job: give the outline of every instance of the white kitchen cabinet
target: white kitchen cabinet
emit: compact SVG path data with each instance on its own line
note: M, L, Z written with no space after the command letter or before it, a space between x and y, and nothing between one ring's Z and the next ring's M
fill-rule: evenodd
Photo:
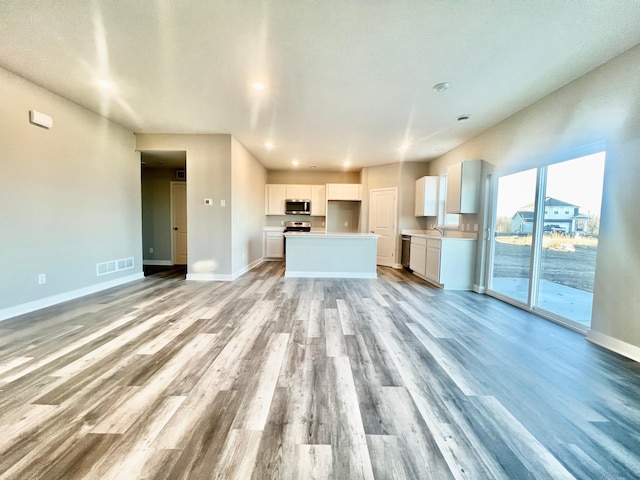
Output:
M323 185L312 185L311 188L311 216L326 216L326 187Z
M312 190L311 185L286 185L286 199L305 200L311 200Z
M280 259L284 258L284 236L283 232L275 231L264 232L264 257L267 258Z
M286 185L272 184L267 184L265 191L265 215L285 215Z
M481 168L481 160L465 160L460 163L448 167L447 172L446 213L460 214L477 213L479 208L479 199Z
M361 200L361 184L326 184L326 194L327 200L347 200L356 201Z
M420 277L444 289L461 290L471 290L473 286L473 278L475 266L475 260L476 240L468 238L449 238L445 237L439 238L427 236L411 236L410 253L410 268Z
M437 239L427 239L426 251L426 255L425 278L435 283L440 283L441 247L441 240Z
M438 194L439 176L425 176L416 180L415 195L415 216L437 216L438 212Z
M410 246L410 268L416 273L424 277L426 272L425 273L426 261L426 238L420 237L412 236Z

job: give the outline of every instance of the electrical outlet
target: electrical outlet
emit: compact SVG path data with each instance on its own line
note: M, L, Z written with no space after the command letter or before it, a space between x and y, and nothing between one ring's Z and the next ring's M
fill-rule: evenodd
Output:
M43 285L41 284L46 284L46 274L43 273L38 275L38 284Z
M226 201L223 199L220 200L220 205L221 207L225 207L226 205Z
M149 248L149 253L154 253L154 248L152 247Z
M473 228L474 232L477 232L478 230L478 224L474 224Z

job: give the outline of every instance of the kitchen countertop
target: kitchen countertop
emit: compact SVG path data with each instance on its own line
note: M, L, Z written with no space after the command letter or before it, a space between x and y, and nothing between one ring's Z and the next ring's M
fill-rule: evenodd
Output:
M447 230L443 237L438 231L434 230L402 230L401 233L403 235L415 236L420 237L436 239L445 239L468 240L477 240L477 232L464 232L456 230Z
M380 236L378 235L369 233L349 232L342 232L328 233L325 231L312 231L310 232L286 232L284 236L298 237L321 238L376 238Z

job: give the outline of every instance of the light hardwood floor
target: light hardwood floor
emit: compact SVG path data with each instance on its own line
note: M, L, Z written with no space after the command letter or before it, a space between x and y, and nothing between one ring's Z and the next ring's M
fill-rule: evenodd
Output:
M185 282L179 275L161 274L112 290L0 323L0 479L251 479L406 479L640 478L640 365L590 344L579 335L484 295L437 290L404 271L380 268L378 280L284 279L282 262L268 262L230 283Z

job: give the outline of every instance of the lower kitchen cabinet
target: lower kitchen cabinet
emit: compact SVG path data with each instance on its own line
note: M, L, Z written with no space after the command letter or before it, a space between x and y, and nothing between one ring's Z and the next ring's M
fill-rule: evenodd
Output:
M441 240L429 239L428 238L426 248L426 256L425 277L429 280L436 283L440 283L441 248Z
M284 258L284 237L283 232L275 231L269 231L264 233L264 258L280 259Z
M471 290L473 286L473 281L475 262L476 239L463 238L439 238L419 237L411 236L410 268L420 277L445 289L462 290Z
M410 268L416 273L422 276L425 276L426 258L426 238L420 237L412 236L410 246Z

